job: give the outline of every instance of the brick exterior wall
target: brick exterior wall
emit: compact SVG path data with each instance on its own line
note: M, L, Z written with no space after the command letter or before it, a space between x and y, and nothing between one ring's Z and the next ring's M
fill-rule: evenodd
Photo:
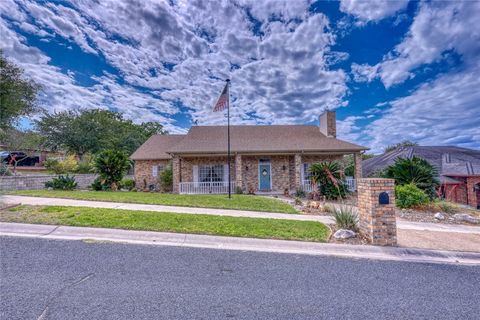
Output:
M303 163L317 163L323 161L339 160L343 157L340 155L292 155L254 156L237 154L231 157L231 174L232 180L246 192L259 192L258 167L259 159L269 159L271 167L271 178L272 192L282 193L286 190L293 191L299 187L301 183L301 172ZM227 160L227 156L195 157L180 157L176 156L171 160L144 160L135 162L135 178L138 188L143 188L143 181L146 180L148 184L157 184L158 182L152 175L152 166L157 165L165 165L172 164L173 174L173 188L174 192L179 192L178 184L181 182L193 182L193 166L222 164L226 164Z
M154 177L152 173L153 171L153 166L159 166L159 165L164 167L168 166L171 162L171 160L135 160L134 175L135 182L137 190L142 190L152 184L157 186L159 185L158 181L158 177Z
M360 153L356 153L352 156L354 156L354 168L355 172L354 173L354 178L357 179L362 178L362 157Z
M395 205L394 186L394 179L365 178L357 180L358 198L359 222L360 232L366 236L374 245L389 246L396 245L397 241L396 230ZM379 204L379 195L383 192L387 192L389 196L389 204Z
M468 177L467 180L467 185L466 190L467 188L468 201L468 205L473 206L471 207L477 208L480 204L480 199L477 198L480 194L479 192L474 190L475 185L479 185L480 183L480 177Z

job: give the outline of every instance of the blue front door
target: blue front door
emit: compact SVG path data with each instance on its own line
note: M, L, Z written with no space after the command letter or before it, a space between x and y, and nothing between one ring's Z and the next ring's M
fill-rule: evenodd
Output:
M260 163L259 166L259 189L263 191L267 191L271 190L271 186L270 167L270 163Z

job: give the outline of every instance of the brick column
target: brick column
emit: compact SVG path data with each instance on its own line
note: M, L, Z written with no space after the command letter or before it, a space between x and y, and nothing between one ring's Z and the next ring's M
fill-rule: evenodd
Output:
M359 220L360 232L369 238L373 245L390 246L396 245L397 241L396 230L395 206L394 187L394 179L367 178L357 179ZM380 204L379 198L384 191L388 196L388 204Z
M235 183L236 187L239 187L243 189L242 169L242 157L240 154L236 154L235 157Z
M360 153L355 153L354 156L354 169L355 167L354 177L355 179L359 179L362 178L362 157Z
M173 185L173 193L179 193L179 183L181 182L180 177L181 172L180 163L180 157L175 155L172 160L172 165Z
M295 154L294 159L294 171L295 183L295 187L296 189L300 189L302 185L301 176L302 158L301 154Z

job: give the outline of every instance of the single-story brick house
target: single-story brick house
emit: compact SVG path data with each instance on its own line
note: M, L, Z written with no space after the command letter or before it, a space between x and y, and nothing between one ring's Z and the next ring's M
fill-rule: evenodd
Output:
M241 188L245 192L283 193L287 191L292 192L300 188L308 190L310 186L308 179L308 167L313 163L329 160L341 159L344 155L354 154L357 178L361 176L361 159L360 154L368 148L340 140L336 138L336 116L334 111L328 111L320 116L320 125L240 125L231 126L231 173L232 189ZM173 170L173 188L175 193L225 193L228 189L227 146L227 126L194 126L184 135L156 135L147 140L131 157L135 162L135 180L139 190L157 184L157 176L159 171L171 163Z
M447 200L458 203L472 206L480 209L480 151L476 150L452 146L412 146L399 148L390 152L363 161L363 175L367 177L374 175L395 162L398 157L406 158L419 157L426 160L437 169L441 193Z

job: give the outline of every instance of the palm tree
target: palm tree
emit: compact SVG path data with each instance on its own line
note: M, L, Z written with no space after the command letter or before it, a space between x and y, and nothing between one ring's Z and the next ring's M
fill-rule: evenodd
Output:
M344 182L344 174L339 163L334 161L329 162L328 161L324 162L318 163L310 165L310 169L311 176L310 180L314 186L319 186L320 195L324 195L328 199L337 199L338 197L342 198L345 196L347 189Z
M435 194L435 188L438 184L436 177L438 173L435 167L433 167L427 160L415 156L410 159L406 158L397 158L394 164L386 168L382 176L386 178L394 179L397 185L413 184L427 193L432 198Z

